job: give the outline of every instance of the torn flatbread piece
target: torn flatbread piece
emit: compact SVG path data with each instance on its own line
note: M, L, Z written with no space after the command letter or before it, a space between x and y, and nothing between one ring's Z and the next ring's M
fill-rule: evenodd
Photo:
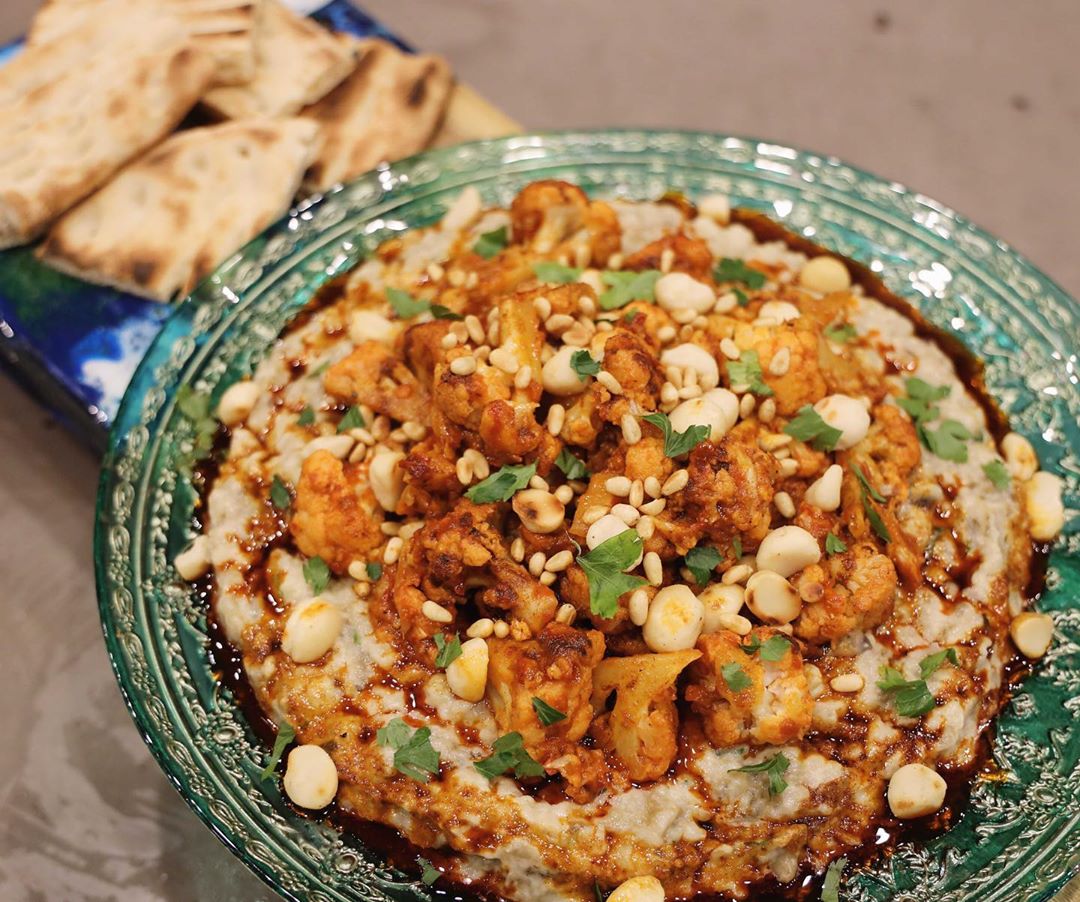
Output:
M312 20L294 13L276 0L265 0L256 31L255 50L256 58L254 75L247 84L212 89L202 101L213 113L226 118L240 119L258 116L276 116L291 115L322 97L348 75L355 65L355 55L350 46Z
M55 40L70 33L76 35L89 46L93 42L88 30L105 24L110 28L120 24L133 13L138 14L147 9L166 12L176 18L192 37L194 43L212 58L216 66L213 85L230 85L246 83L253 77L255 70L254 32L262 0L48 0L32 20L27 40L31 46Z
M158 33L145 35L145 40L125 39L123 28L115 39L102 42L90 56L74 47L68 37L27 49L8 67L0 68L0 133L6 135L0 151L0 248L26 243L40 234L51 221L94 191L126 163L172 131L205 90L213 74L213 63L189 43L182 31L169 38Z
M304 118L272 120L266 119L231 122L177 133L123 170L114 180L57 222L38 253L49 265L89 281L108 285L164 302L176 295L186 295L229 254L238 249L286 211L315 152L318 138L317 126Z
M409 54L378 38L358 42L360 54L356 68L348 78L324 98L303 112L320 124L323 137L322 149L304 185L309 191L321 190L359 175L384 160L396 160L422 150L431 139L443 115L452 86L452 74L446 61L438 56Z

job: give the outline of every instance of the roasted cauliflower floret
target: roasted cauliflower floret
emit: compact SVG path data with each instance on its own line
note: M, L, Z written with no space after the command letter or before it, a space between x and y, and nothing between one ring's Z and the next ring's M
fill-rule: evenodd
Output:
M777 411L784 416L792 416L804 405L813 405L826 394L827 385L821 373L818 358L818 337L814 333L791 324L766 327L740 323L735 329L733 339L740 350L753 350L757 352L765 383L772 389Z
M635 655L627 657L605 659L595 670L592 705L598 715L593 723L593 733L603 747L611 749L625 767L630 780L639 781L655 781L667 771L675 757L678 743L678 715L675 705L675 683L680 673L701 655L697 650ZM604 710L613 691L617 697L611 711Z
M791 742L801 738L810 727L813 703L803 669L802 657L795 644L777 630L760 626L744 639L732 632L722 631L703 636L697 644L702 656L690 667L691 681L686 690L686 697L695 712L701 716L705 732L711 742L720 748L747 742L775 745ZM769 640L786 641L787 646L779 660L763 660L762 649L773 658L772 646L764 646Z
M692 238L680 233L665 236L652 242L626 258L623 265L624 270L636 270L663 269L665 253L670 251L671 263L665 271L673 271L684 272L701 281L711 283L713 259L707 244L699 238Z
M510 386L505 374L495 367L485 364L478 364L473 372L465 374L454 373L450 365L454 359L472 357L467 351L457 351L446 362L436 367L434 381L434 401L442 416L452 423L474 431L478 430L486 407L496 401L508 401L511 395Z
M349 405L366 404L377 412L403 422L412 421L427 424L430 418L430 394L397 355L379 341L364 341L352 353L328 369L324 378L324 387L330 396Z
M309 557L320 556L336 574L344 574L353 560L365 560L385 539L380 530L383 512L367 482L364 469L359 466L344 464L328 451L318 450L304 460L293 506L290 530L299 550Z
M590 250L591 259L601 266L620 247L621 229L617 218L611 207L600 201L591 202L579 187L559 180L543 180L528 185L515 197L510 210L514 241L529 245L534 252L547 254L572 237L583 237Z
M563 746L558 740L578 741L585 735L592 718L593 672L604 655L604 639L598 632L577 629L552 622L532 639L520 642L509 638L488 640L489 658L487 696L500 734L518 731L531 755L542 763ZM546 726L541 723L533 703L535 697L565 715L565 719Z
M898 586L896 570L891 560L869 543L859 543L843 553L828 556L819 563L805 568L796 576L795 585L805 605L794 626L796 635L815 644L831 642L857 629L869 629L881 623L891 612Z

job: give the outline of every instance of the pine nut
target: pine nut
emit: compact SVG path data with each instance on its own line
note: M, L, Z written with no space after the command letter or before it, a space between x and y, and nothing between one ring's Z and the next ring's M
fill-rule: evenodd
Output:
M741 355L740 349L731 338L725 338L721 340L720 347L721 353L730 360L738 360Z
M640 507L644 501L644 487L641 480L634 480L631 484L628 496L628 503L635 507Z
M510 554L513 560L520 562L524 560L525 546L523 539L521 537L517 537L512 541L510 549Z
M636 417L628 413L622 416L620 422L622 434L625 442L629 445L637 444L642 439L642 433L640 425Z
M541 585L548 586L552 585L556 580L557 577L555 573L546 571L541 573L538 579Z
M774 503L779 513L785 518L790 519L795 516L796 510L793 500L787 492L780 491L774 497Z
M528 387L532 380L532 367L527 365L520 368L517 372L514 378L514 386L519 389L524 389Z
M572 486L564 484L555 489L554 494L559 501L565 505L567 505L574 499L574 492Z
M623 390L621 385L615 377L609 372L605 370L601 370L596 377L597 381L607 389L612 395L621 395Z
M644 555L643 564L646 577L651 585L658 586L663 582L663 571L661 559L656 552L649 552Z
M752 575L754 569L748 564L738 564L726 570L721 579L722 584L729 585L733 585L742 583Z
M853 693L861 691L865 684L864 678L859 673L846 673L835 677L830 680L830 686L834 691L842 693Z
M667 502L666 498L661 497L640 505L639 510L644 514L651 516L657 516L665 509Z
M561 431L564 424L566 411L564 406L560 404L553 404L550 408L546 420L546 427L549 433L553 436L558 436Z
M772 375L779 376L785 375L789 371L791 360L791 353L789 348L785 346L779 349L773 356L769 365L769 371Z
M655 528L655 523L651 516L641 516L635 525L636 530L643 540L648 540L654 534Z
M530 556L528 564L528 569L531 575L537 577L543 572L546 562L546 556L543 552L537 551Z
M663 496L669 496L682 490L688 484L689 475L687 469L680 469L672 473L662 485L661 492Z
M488 618L481 618L473 623L466 631L466 635L470 638L486 638L492 635L494 628L494 623L492 619Z
M645 493L652 498L657 498L661 493L661 485L659 479L654 476L649 476L644 481L643 485Z
M509 635L509 624L502 620L498 620L494 623L493 632L496 638L504 639Z
M754 396L749 393L745 393L740 400L739 410L740 416L744 419L748 419L753 412L756 402Z
M400 537L392 537L387 543L383 557L384 563L389 564L396 563L398 559L404 543Z
M639 511L635 508L628 504L622 503L617 503L611 509L611 514L617 517L629 526L633 526L640 517Z
M637 626L643 626L647 620L649 604L649 597L647 592L643 589L637 589L631 594L628 605L628 611L632 623Z
M573 562L573 553L569 550L563 550L549 557L544 565L544 569L549 572L555 573L565 571Z
M470 338L475 345L483 345L486 336L484 328L477 316L471 314L465 317L464 323Z
M470 355L455 358L450 364L450 369L453 374L461 376L467 376L475 373L477 366L477 362L475 357Z
M556 622L566 625L572 625L576 618L577 612L573 605L564 602L558 609L555 616Z
M625 476L616 476L608 478L605 482L605 489L611 494L617 497L625 497L629 495L631 488L631 480Z
M453 619L453 615L444 607L430 600L425 600L421 608L421 613L428 619L440 623L450 623Z

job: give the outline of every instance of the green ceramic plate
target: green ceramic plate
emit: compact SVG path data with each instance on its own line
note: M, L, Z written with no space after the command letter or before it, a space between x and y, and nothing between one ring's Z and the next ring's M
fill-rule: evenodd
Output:
M507 203L521 186L536 178L569 178L595 195L650 198L672 188L693 195L724 191L739 205L761 210L815 241L869 265L934 322L957 335L987 363L987 384L1049 467L1063 476L1072 520L1053 554L1043 609L1052 612L1058 628L1053 649L1001 717L993 749L1003 779L978 783L959 825L926 845L903 845L891 859L846 876L844 900L1046 900L1080 867L1080 532L1075 511L1080 499L1080 407L1076 371L1080 308L1062 290L1009 247L935 201L830 158L762 141L697 133L622 131L524 136L434 151L370 173L282 221L240 252L177 309L139 367L118 414L101 478L95 541L100 610L108 650L130 709L152 753L194 810L248 866L286 898L317 900L430 899L432 891L387 868L357 841L293 813L274 784L256 779L268 756L231 698L209 671L203 606L169 564L192 535L193 493L179 463L191 447L194 426L177 407L177 387L186 382L217 397L228 384L247 373L291 316L324 281L353 264L393 232L434 222L463 185L476 185L488 202Z

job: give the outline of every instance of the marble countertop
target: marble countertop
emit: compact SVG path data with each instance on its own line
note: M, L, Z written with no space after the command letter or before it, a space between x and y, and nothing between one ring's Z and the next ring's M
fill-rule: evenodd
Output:
M1072 44L1080 25L1080 7L1070 0L1048 0L1021 8L1005 0L956 0L948 4L781 2L680 0L667 4L609 0L458 0L369 0L364 6L418 46L445 53L462 78L528 127L639 125L698 128L756 135L825 151L924 191L1013 243L1074 295L1080 295L1080 255L1074 250L1080 181L1074 170L1080 151L1080 59ZM268 900L276 898L242 867L186 807L156 766L132 725L110 671L97 622L90 546L98 461L7 379L0 375L0 535L4 628L0 633L0 713L11 734L0 748L0 898L7 900ZM21 32L36 0L0 2L0 41Z

